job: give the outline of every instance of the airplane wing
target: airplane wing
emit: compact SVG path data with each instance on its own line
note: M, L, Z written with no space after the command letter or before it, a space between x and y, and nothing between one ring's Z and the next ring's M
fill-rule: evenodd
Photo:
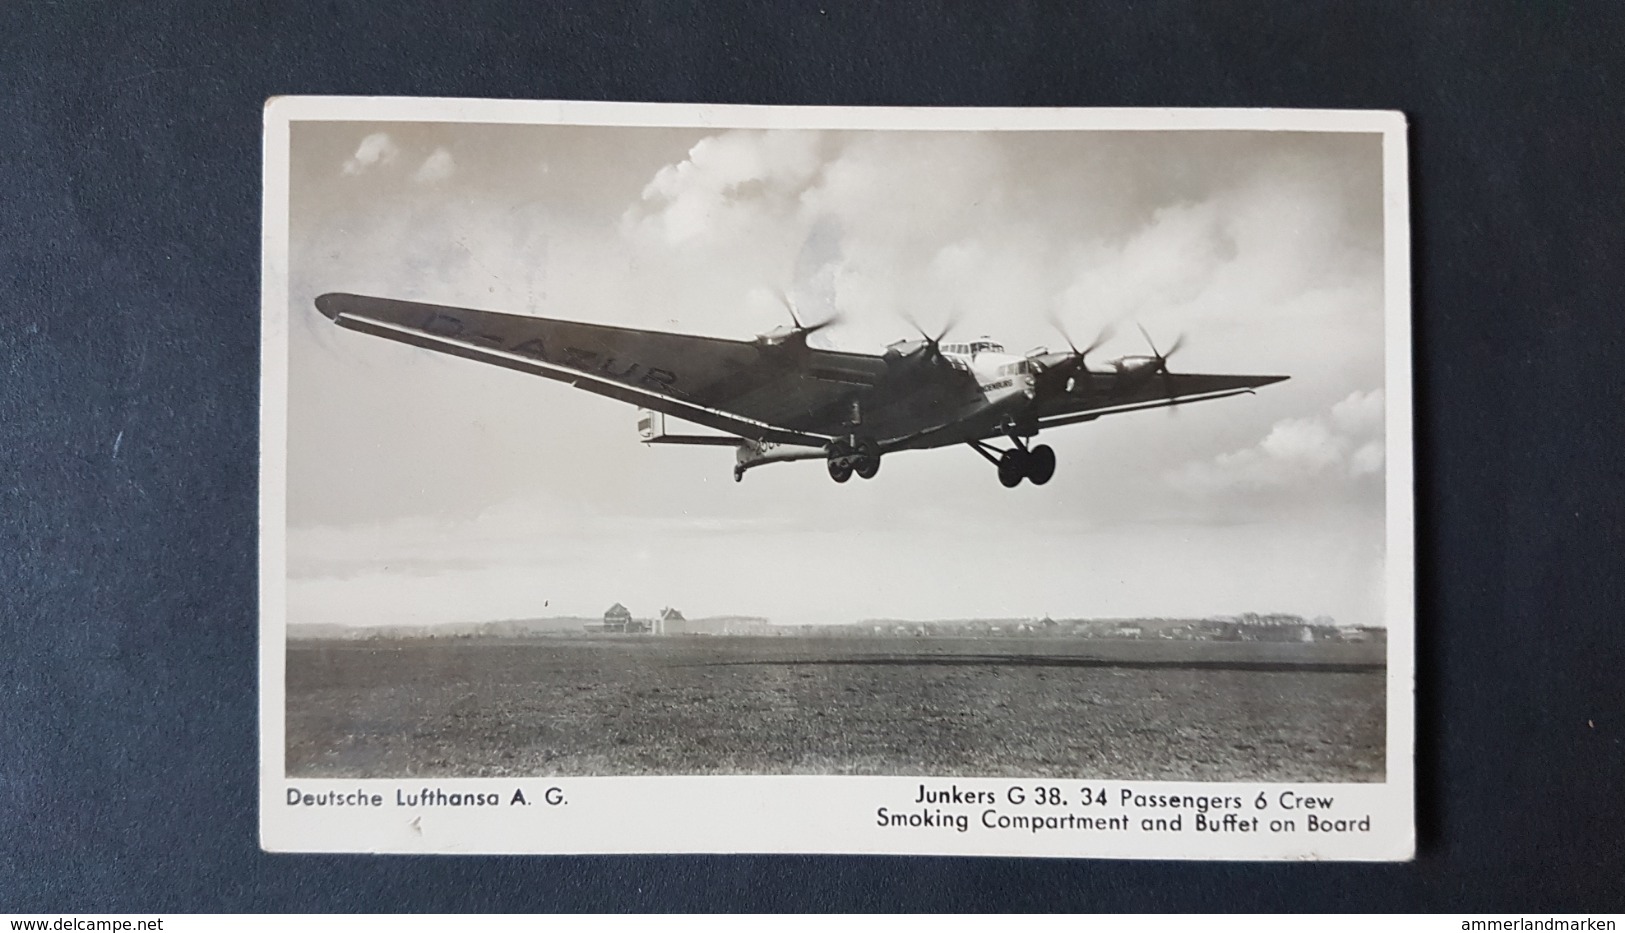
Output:
M856 399L860 403L891 375L887 360L879 356L813 348L794 340L778 345L575 322L331 292L315 299L319 311L340 326L419 347L558 380L578 388L753 440L819 446L844 431Z
M1093 373L1080 392L1057 394L1043 401L1038 414L1039 428L1054 427L1094 420L1106 415L1173 406L1249 393L1257 388L1286 380L1286 375L1170 374L1150 377L1134 388L1126 390L1119 388L1114 374Z

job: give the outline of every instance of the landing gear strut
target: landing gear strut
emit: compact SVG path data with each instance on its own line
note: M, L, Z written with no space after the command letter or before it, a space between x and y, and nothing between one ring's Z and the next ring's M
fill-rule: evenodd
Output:
M1024 478L1035 485L1044 485L1053 477L1056 466L1056 457L1053 449L1046 445L1038 445L1029 449L1020 437L1011 432L1010 437L1013 447L1002 451L980 441L969 441L969 445L996 466L1000 484L1007 488L1015 488Z

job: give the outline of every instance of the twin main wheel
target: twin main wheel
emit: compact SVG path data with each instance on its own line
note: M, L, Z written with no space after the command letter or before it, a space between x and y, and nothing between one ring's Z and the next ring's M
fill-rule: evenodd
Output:
M846 483L854 473L862 479L872 479L879 471L881 458L877 448L872 442L861 442L856 450L843 443L838 443L832 446L827 464L829 475L836 483Z
M1001 484L1007 488L1015 488L1024 478L1035 485L1044 485L1052 478L1056 467L1056 457L1052 448L1047 445L1039 445L1027 450L1012 448L1004 453L997 464L998 476Z

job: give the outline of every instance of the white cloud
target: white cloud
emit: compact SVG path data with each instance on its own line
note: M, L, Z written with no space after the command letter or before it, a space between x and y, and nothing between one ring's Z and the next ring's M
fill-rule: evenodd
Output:
M386 165L394 161L400 153L400 148L387 133L379 132L366 136L359 145L353 157L344 162L343 170L345 174L356 175L378 165Z
M450 177L456 170L456 163L449 151L443 147L436 149L431 155L427 157L413 176L413 180L420 183L431 184L442 181Z
M1119 246L1097 243L1080 250L1081 269L1062 297L1063 314L1071 320L1118 321L1192 302L1209 286L1221 265L1236 258L1234 240L1225 228L1219 204L1212 200L1200 203L1172 205L1156 210L1149 221Z
M1354 451L1350 458L1349 467L1352 476L1365 476L1379 473L1385 464L1385 450L1382 441L1370 441Z
M911 317L933 332L947 320L960 319L966 329L997 330L1012 308L1042 308L1056 284L1054 239L1009 203L1012 164L1000 144L978 134L839 134L732 131L704 138L681 160L658 170L623 219L622 229L646 266L663 268L667 303L678 290L691 290L693 303L754 314L761 327L780 322L782 311L742 308L741 293L763 286L790 291L811 318L840 314L843 323L824 335L844 346L872 350L910 333L900 318ZM697 281L684 269L704 269Z
M1355 435L1380 434L1384 418L1384 395L1380 389L1367 392L1356 392L1334 405L1331 411L1332 423L1343 433Z
M1256 445L1190 463L1166 475L1171 484L1192 495L1209 495L1231 491L1252 492L1275 490L1330 490L1345 482L1380 475L1385 453L1381 435L1383 426L1383 391L1355 392L1332 406L1327 414L1279 420Z
M749 228L760 214L789 206L822 164L819 155L820 135L816 132L739 130L706 137L692 147L685 160L662 168L643 190L641 202L626 213L623 221L629 229L656 237L663 244L671 246L738 233Z
M993 333L1010 345L1059 344L1046 319L1057 315L1076 341L1087 342L1108 323L1141 322L1166 342L1187 331L1195 338L1180 363L1187 368L1281 367L1281 358L1307 359L1319 394L1366 382L1381 359L1347 360L1340 343L1360 343L1381 306L1368 287L1380 255L1350 249L1350 216L1341 203L1341 174L1320 162L1270 155L1210 184L1186 186L1159 204L1148 182L1101 188L1060 174L1028 148L1035 143L988 134L729 131L707 137L654 173L620 223L643 268L660 271L661 289L649 302L708 306L738 328L745 292L764 285L788 290L821 315L840 313L844 323L826 335L852 349L873 350L908 333L905 316L932 330L956 320L961 333ZM1132 326L1116 328L1128 341L1105 352L1144 352ZM1325 342L1307 347L1292 335L1308 329L1327 333ZM781 315L755 316L745 327L777 324ZM1327 364L1365 370L1335 373ZM1133 167L1152 175L1169 167Z

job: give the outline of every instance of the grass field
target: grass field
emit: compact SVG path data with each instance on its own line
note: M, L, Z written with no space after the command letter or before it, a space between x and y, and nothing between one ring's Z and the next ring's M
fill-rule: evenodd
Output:
M1385 671L1381 644L1311 644L1047 639L682 637L577 636L511 641L293 642L287 656L287 773L299 777L357 777L775 773L1094 777L1110 779L1381 781L1384 773Z

